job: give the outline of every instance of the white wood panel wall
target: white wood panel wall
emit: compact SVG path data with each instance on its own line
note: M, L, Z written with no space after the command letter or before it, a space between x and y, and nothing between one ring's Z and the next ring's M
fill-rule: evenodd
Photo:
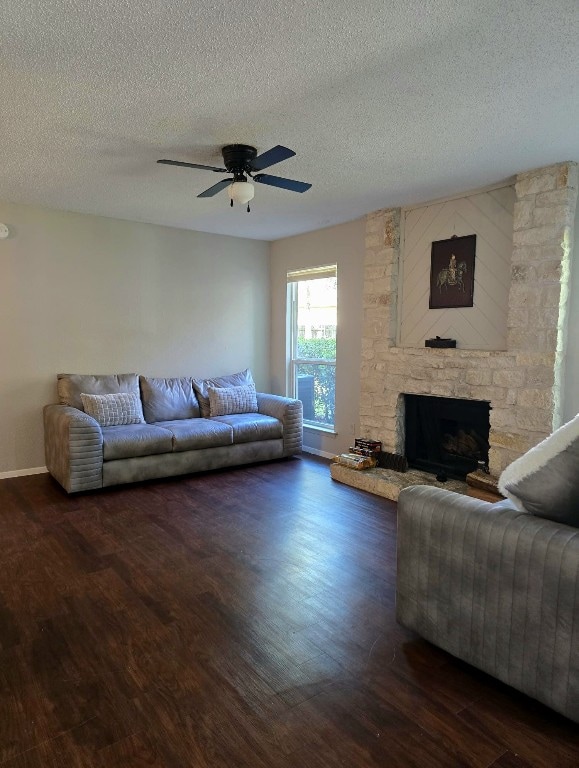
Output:
M404 210L401 270L399 345L407 347L424 347L424 340L437 336L457 339L457 346L464 349L501 350L506 348L507 315L511 265L513 227L514 187L510 185L489 191L424 206ZM474 306L469 308L429 309L431 242L470 234L477 234L474 276Z

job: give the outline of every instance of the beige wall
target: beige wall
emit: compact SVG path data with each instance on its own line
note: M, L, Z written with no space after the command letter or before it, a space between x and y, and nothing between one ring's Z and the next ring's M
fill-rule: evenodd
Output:
M0 203L0 220L10 226L10 239L0 241L0 473L43 466L42 405L55 401L55 381L57 372L137 372L152 375L219 375L251 367L259 389L269 389L269 243L17 205Z
M272 243L271 276L272 319L271 326L271 364L273 392L285 394L287 364L286 341L286 278L288 270L337 263L338 274L337 376L336 381L336 435L308 428L303 431L305 448L324 454L332 454L347 450L358 432L359 416L359 388L362 324L362 302L365 224L364 219L281 240Z

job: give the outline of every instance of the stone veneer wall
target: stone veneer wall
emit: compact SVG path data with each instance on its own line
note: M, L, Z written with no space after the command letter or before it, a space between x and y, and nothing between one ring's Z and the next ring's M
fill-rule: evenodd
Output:
M444 396L491 401L489 462L491 473L496 476L511 462L545 437L560 424L562 379L566 339L574 219L577 200L578 174L577 164L568 162L519 174L516 179L511 284L509 294L507 350L487 351L396 347L398 284L400 252L400 209L381 210L367 215L361 381L360 425L362 436L382 440L385 450L404 453L404 393Z

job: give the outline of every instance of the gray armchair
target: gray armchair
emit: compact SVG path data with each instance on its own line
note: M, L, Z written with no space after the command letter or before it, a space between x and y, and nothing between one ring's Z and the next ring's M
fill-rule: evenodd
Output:
M414 486L401 491L398 504L397 594L397 620L432 643L572 719L579 722L579 529L521 512L507 500L493 504L432 487Z

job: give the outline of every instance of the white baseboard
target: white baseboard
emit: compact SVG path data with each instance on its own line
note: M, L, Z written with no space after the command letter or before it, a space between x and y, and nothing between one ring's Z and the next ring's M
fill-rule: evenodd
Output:
M310 453L314 455L320 456L328 459L332 459L336 453L331 453L323 451L310 447L306 446L302 446L302 451L306 453Z
M48 471L46 467L37 467L33 468L4 472L0 473L0 480L5 479L24 476L34 475L38 474L47 473Z

